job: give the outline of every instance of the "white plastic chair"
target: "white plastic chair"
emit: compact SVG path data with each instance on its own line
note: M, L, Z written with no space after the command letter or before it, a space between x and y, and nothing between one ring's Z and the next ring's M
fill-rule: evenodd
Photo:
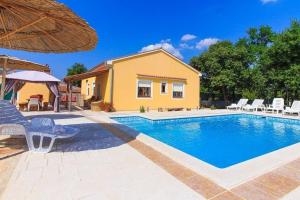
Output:
M50 152L56 139L61 139L73 137L75 135L80 131L76 128L59 125L55 125L55 123L52 119L48 118L33 118L31 121L31 130L26 134L29 150L31 150L37 152L42 152L46 153ZM49 145L44 146L45 142L46 139L50 139ZM34 144L35 140L35 138L39 139L39 141L37 146Z
M78 133L80 129L67 126L60 125L56 125L52 119L48 118L33 118L30 123L26 119L16 108L13 104L9 103L8 101L0 100L0 135L25 135L29 150L37 152L46 152L44 153L50 152L54 143L56 139L61 138L67 138L72 137ZM49 145L44 146L44 142L46 138L50 139ZM35 138L39 139L36 146L35 144Z
M299 100L295 100L292 105L291 107L286 107L284 111L283 110L283 114L298 114L300 117L300 102Z
M9 135L11 136L26 135L26 130L24 126L19 124L0 124L0 135Z
M32 121L30 130L26 130L24 126L19 124L0 124L0 135L25 135L29 150L36 152L41 152L46 153L50 152L56 139L61 139L73 137L75 135L79 132L79 129L60 125L56 125L52 119L46 118L33 118ZM45 140L49 138L49 145L45 145Z
M246 111L258 111L258 109L259 109L263 110L264 108L264 104L263 106L264 99L255 99L250 106L250 104L245 105L242 109Z
M234 109L239 110L237 109L242 109L242 107L246 105L248 101L248 99L240 99L238 103L236 104L232 104L229 106L227 106L228 111L230 109Z
M38 98L30 98L28 104L28 111L30 111L31 106L37 106L38 108L38 112L40 109L40 103Z
M273 105L271 105L264 110L267 112L277 112L277 114L281 111L285 110L284 109L284 99L282 98L274 98L272 104Z
M35 151L38 152L49 152L52 148L53 145L55 141L55 135L54 135L50 133L54 133L55 122L52 119L48 118L33 118L31 121L31 125L30 129L26 134L29 150ZM50 141L49 145L45 147L44 144L45 139L49 138L51 140ZM39 141L37 147L36 146L34 142L36 137Z

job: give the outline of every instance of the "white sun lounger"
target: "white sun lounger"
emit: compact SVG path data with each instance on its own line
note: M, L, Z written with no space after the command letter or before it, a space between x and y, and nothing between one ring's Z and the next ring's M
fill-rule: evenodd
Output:
M43 152L47 153L51 151L53 145L56 139L63 139L72 137L76 135L79 131L79 129L67 126L57 125L55 125L55 123L52 119L48 118L33 118L31 121L31 129L26 135L26 137L30 137L27 140L30 151L31 150L39 152ZM43 147L44 141L46 139L49 138L50 140L48 147ZM39 141L37 146L34 145L34 139L39 137Z
M266 107L265 111L268 112L277 112L277 114L281 111L285 110L284 109L284 99L282 98L274 98L272 104L273 105L269 105L271 106Z
M26 119L16 108L15 106L11 104L7 101L1 100L0 103L0 110L1 114L0 119L0 135L25 135L29 150L39 152L43 152L47 153L50 152L53 145L56 139L61 138L67 138L72 137L78 133L79 129L67 126L56 125L52 119L48 118L33 118L30 123ZM49 141L49 145L45 145L45 141L48 137ZM35 145L35 140L38 139L37 145Z
M238 103L236 104L232 104L229 106L227 106L228 111L230 109L236 109L234 110L242 109L242 107L246 105L248 101L248 99L240 99Z
M300 117L300 102L299 100L295 100L292 105L291 107L286 107L284 111L283 110L283 114L298 114Z
M241 108L244 110L247 111L258 111L258 109L259 109L263 110L265 107L263 103L264 101L264 99L255 99L250 106L250 104L248 104Z

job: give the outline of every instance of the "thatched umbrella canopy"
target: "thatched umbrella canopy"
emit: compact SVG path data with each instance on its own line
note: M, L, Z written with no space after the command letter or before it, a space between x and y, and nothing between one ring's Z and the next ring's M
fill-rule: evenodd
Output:
M98 41L96 32L82 19L75 14L64 5L53 0L0 0L0 48L5 48L28 51L34 52L55 53L73 52L93 49ZM7 60L6 58L2 65L3 71L2 80L3 78L2 89L5 85L5 68L7 64Z
M3 99L4 97L4 93L6 77L6 72L8 69L11 70L33 70L38 71L49 72L50 70L48 66L43 65L25 60L22 60L18 58L4 55L0 55L0 68L2 68L2 85L0 95L0 99Z
M0 68L3 68L6 61L6 69L11 70L30 70L46 72L50 72L50 70L48 66L25 60L19 59L20 58L4 55L0 55Z
M52 0L0 0L0 47L5 48L35 52L56 53L73 52L93 49L96 45L98 39L95 30L90 27L87 23L62 4Z

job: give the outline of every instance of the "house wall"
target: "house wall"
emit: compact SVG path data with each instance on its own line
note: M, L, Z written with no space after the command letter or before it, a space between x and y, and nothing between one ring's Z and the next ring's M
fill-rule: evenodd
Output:
M99 85L100 87L100 96L105 102L109 102L110 100L110 81L108 81L109 79L109 72L105 72L99 76L95 77L92 77L87 79L83 79L81 83L81 94L83 94L85 100L91 98L93 95L94 94L94 96L98 96ZM87 94L86 89L86 85L89 84L89 91L90 89L89 95ZM94 92L93 94L92 91L92 86L93 82L95 82L95 87Z
M92 83L95 82L96 78L97 77L90 77L92 78L83 79L81 82L81 93L84 97L85 100L91 98L92 96ZM87 89L87 84L89 88L89 92L88 94L86 87Z
M22 103L27 102L27 99L29 99L31 95L35 95L39 94L43 95L43 102L49 102L49 98L50 92L46 84L42 83L33 83L27 82L21 89L18 93L18 99L17 103Z
M199 107L199 96L200 80L199 73L191 69L176 59L162 51L157 51L147 54L141 55L131 58L119 61L115 61L113 64L114 75L113 86L113 105L117 111L128 110L138 110L142 106L149 109L166 108L195 108ZM187 79L184 83L184 97L181 99L172 99L172 82L180 82L180 81L168 79L138 78L137 74L152 75L169 77L182 78ZM148 80L152 80L152 98L137 98L137 79ZM164 95L160 93L160 87L161 81L168 81L168 94Z

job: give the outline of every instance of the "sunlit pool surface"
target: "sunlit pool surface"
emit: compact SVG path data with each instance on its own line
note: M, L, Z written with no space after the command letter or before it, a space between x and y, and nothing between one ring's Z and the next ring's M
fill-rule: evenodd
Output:
M294 120L270 117L266 117L244 114L238 114L234 115L228 115L208 117L156 120L150 120L140 117L115 117L113 119L127 126L145 134L171 146L188 154L219 168L225 168L233 165L265 154L296 143L300 141L300 120Z

